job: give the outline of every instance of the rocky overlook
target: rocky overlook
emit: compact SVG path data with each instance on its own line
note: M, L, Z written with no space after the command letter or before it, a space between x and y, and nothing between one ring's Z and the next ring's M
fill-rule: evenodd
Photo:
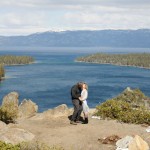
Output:
M128 150L137 150L136 148L138 145L139 150L148 150L150 144L149 137L149 133L145 131L148 125L144 124L128 124L119 122L114 120L110 120L110 118L104 120L100 117L92 116L96 113L96 109L90 109L89 120L89 124L78 124L77 126L71 125L69 119L73 109L68 107L64 104L61 105L52 109L47 110L41 113L38 113L38 107L32 100L28 100L24 99L19 105L19 94L16 92L11 92L4 97L1 107L5 107L9 106L8 112L9 115L13 115L13 123L9 123L7 124L1 121L0 122L0 141L3 141L7 143L17 144L23 141L25 142L29 142L33 150L33 146L36 141L39 141L49 146L55 145L60 148L46 149L44 150L61 150L63 149L68 150L72 149L74 150L78 149L80 150L84 149L89 150L91 149L96 150L113 150L115 149L120 150L119 147L126 148L128 147ZM134 90L128 88L124 91L118 96L116 98L120 97L126 100L133 100L134 94L133 95ZM146 99L147 102L143 104L144 99L149 97L141 96L138 91L137 94L136 101L138 98L142 102L137 104L142 105L148 105L149 108L149 99ZM130 101L134 108L138 108L134 101ZM0 110L0 117L2 117L2 113ZM126 98L130 95L129 99ZM11 112L15 109L14 113Z

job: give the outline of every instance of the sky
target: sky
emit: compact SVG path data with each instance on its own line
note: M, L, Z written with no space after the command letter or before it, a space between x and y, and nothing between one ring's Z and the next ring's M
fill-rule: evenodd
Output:
M118 29L150 29L150 0L0 0L0 35L10 36L11 35L28 35L33 33L51 31L79 30L96 30L113 29L117 30Z

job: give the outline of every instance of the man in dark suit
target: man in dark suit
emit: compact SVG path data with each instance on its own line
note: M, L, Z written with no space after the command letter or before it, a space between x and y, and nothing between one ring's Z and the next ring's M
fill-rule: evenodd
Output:
M82 84L84 83L80 82L78 83L71 88L71 94L72 102L74 107L74 111L71 119L70 124L76 125L78 125L76 124L81 122L79 121L82 110L83 110L82 103L79 99L79 97L81 97Z

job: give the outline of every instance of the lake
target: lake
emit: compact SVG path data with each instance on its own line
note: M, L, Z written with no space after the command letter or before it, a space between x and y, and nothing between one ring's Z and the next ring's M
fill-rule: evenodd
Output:
M142 49L128 49L89 48L79 48L38 48L37 50L34 48L28 48L23 50L13 49L0 50L0 55L28 55L34 57L36 61L35 63L29 65L13 66L5 66L6 74L6 79L0 82L0 103L3 97L10 92L15 91L19 93L19 99L20 103L23 99L30 99L34 102L39 106L39 112L41 112L59 105L62 104L66 104L70 107L72 107L70 92L71 87L78 82L81 81L87 82L89 86L89 90L88 105L92 108L108 99L116 96L123 91L126 87L137 88L141 89L147 96L150 96L150 70L146 69L132 67L128 67L109 65L105 65L84 63L74 62L75 58L89 54L98 52L117 53L140 52L144 52ZM150 51L144 48L145 52L149 51Z

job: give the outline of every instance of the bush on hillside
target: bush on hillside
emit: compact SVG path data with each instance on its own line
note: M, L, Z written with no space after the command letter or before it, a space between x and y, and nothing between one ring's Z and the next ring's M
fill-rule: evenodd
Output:
M19 145L13 145L9 143L10 144L8 144L4 142L0 141L0 150L20 150L20 149Z
M11 104L11 102L6 105L1 106L0 109L0 120L6 123L6 124L10 123L14 123L18 115L18 109L13 105L16 105L12 102Z
M45 144L38 141L32 142L22 142L16 145L13 145L9 143L8 144L4 142L0 141L0 150L64 150L62 147L58 146L54 146L50 147Z
M132 89L126 89L125 91L115 98L113 99L116 100L121 100L129 103L133 106L131 107L137 107L144 106L145 105L144 100L147 98L144 94L143 92L138 89L130 90Z
M1 63L0 66L0 81L2 77L3 78L5 76L5 72L4 67Z
M146 97L141 91L136 89L137 90L126 90L121 94L117 97L107 101L96 107L97 111L96 114L97 116L101 116L103 119L108 118L114 119L118 120L122 122L128 123L143 124L143 123L150 124L150 111L144 104L144 98L146 98Z
M62 147L58 146L54 146L50 147L48 146L44 143L37 141L34 141L30 142L23 142L19 144L20 150L64 150Z

